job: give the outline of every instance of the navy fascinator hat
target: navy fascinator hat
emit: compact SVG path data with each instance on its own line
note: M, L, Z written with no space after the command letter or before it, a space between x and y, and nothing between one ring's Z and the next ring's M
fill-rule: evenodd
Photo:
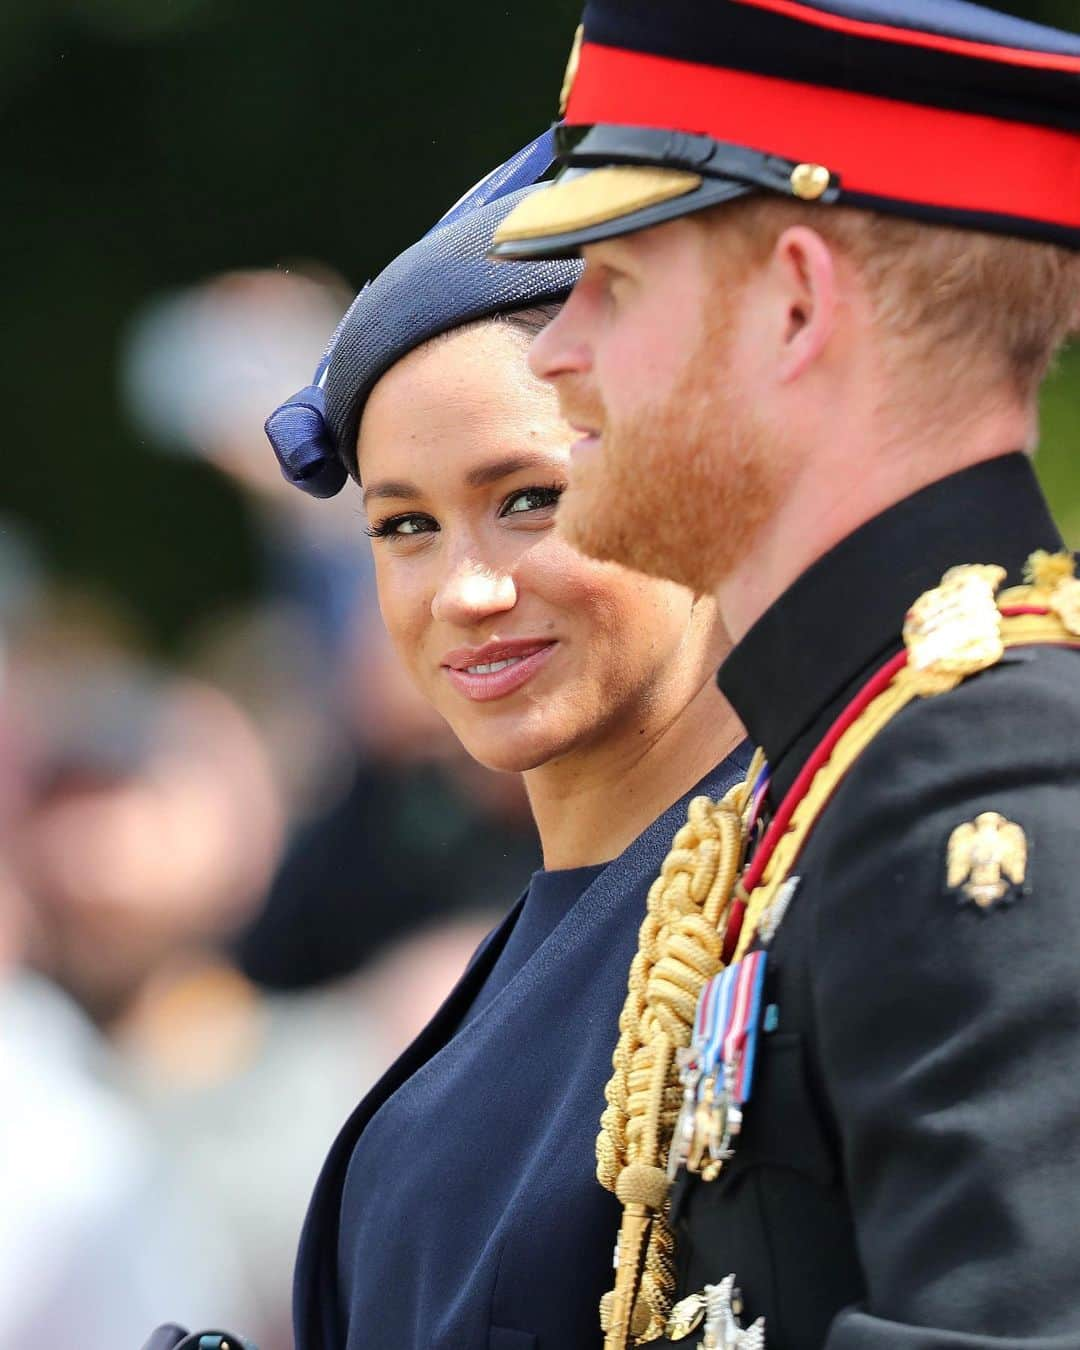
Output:
M581 273L578 260L539 261L510 267L487 258L496 228L550 168L554 157L554 133L549 130L500 166L455 204L426 235L396 258L358 294L336 330L312 382L274 411L264 425L286 480L314 497L335 496L355 469L355 441L364 404L376 381L397 361L429 339L473 320L564 299Z

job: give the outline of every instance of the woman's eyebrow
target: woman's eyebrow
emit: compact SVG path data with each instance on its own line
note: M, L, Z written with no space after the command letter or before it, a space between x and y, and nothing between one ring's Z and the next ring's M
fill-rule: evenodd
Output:
M552 471L551 460L545 456L534 454L519 454L488 462L469 470L464 476L464 483L470 487L482 487L487 486L524 469L543 468L549 472Z
M466 486L476 488L487 486L524 469L541 468L552 472L550 460L546 456L535 454L518 454L491 461L470 469L464 476ZM406 480L382 480L365 486L362 491L362 501L366 504L369 500L386 498L412 500L420 498L423 494L418 485Z
M420 489L414 484L404 480L385 480L364 486L362 490L362 500L365 504L368 500L376 498L415 499L422 495Z

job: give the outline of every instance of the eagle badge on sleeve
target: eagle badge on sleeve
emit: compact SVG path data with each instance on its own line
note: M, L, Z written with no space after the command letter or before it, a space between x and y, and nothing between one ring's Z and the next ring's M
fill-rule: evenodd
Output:
M974 821L961 824L952 831L947 845L947 888L959 892L963 901L970 901L985 910L1004 900L1023 887L1027 872L1028 844L1023 828L996 812L988 811L977 816Z

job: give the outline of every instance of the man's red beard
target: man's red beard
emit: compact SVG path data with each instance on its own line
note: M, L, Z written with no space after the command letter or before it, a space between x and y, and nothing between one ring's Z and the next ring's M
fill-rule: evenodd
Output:
M622 421L606 415L600 446L576 460L558 510L558 526L570 543L588 555L683 584L699 594L712 593L750 551L760 526L774 510L780 494L780 475L764 425L730 393L727 380L729 336L725 331L710 332L667 399L643 405ZM580 425L601 426L602 417L577 417L589 400L574 397L574 419Z

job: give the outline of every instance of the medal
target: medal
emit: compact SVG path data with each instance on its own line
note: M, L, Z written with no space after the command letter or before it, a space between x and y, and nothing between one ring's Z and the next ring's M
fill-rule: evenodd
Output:
M689 1170L699 1171L700 1157L697 1142L708 1125L707 1116L702 1113L706 1102L709 1110L714 1099L715 1077L703 1082L702 1057L714 1037L719 1006L717 980L709 981L702 990L697 1007L690 1046L676 1052L683 1092L682 1104L673 1135L668 1164L668 1178L673 1181L679 1166L689 1165L691 1157L695 1157L695 1163Z
M695 1115L697 1091L701 1076L694 1044L689 1047L680 1047L675 1054L680 1073L680 1081L683 1087L682 1103L673 1133L668 1159L667 1173L669 1182L673 1181L679 1168L685 1165L689 1156L695 1130Z
M675 1341L683 1339L697 1329L705 1317L706 1309L706 1297L704 1293L695 1293L681 1300L674 1305L668 1317L665 1329L665 1335L668 1340Z
M723 1107L716 1097L716 1076L709 1076L702 1080L694 1109L692 1137L686 1162L687 1169L695 1173L703 1171L706 1157L712 1158L722 1144L723 1133L719 1118Z
M713 1180L733 1153L733 1142L742 1129L743 1107L751 1095L767 956L763 951L756 951L710 980L702 992L695 1022L694 1037L683 1074L684 1100L672 1153L692 1171L700 1173L704 1180Z
M742 1310L741 1298L733 1274L728 1276L718 1285L706 1285L704 1292L706 1314L702 1350L765 1350L765 1319L759 1317L749 1328L743 1329L738 1321Z
M679 1341L690 1335L704 1322L703 1338L700 1343L702 1350L765 1350L765 1318L759 1318L749 1327L745 1329L739 1324L743 1309L741 1295L735 1283L736 1277L733 1273L716 1285L705 1285L703 1292L691 1294L675 1304L667 1319L665 1334L668 1341Z

